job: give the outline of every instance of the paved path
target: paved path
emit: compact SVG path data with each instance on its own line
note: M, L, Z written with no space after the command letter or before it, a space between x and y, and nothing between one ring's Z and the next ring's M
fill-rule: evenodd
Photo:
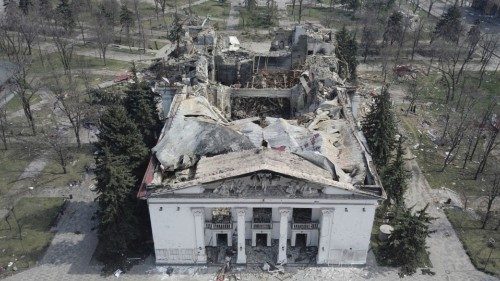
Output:
M446 217L442 209L439 208L439 203L435 201L432 195L430 187L425 177L422 173L414 157L410 156L411 160L407 162L407 168L411 171L412 175L408 191L405 195L405 202L408 207L414 206L417 210L422 209L429 202L428 213L435 218L430 225L430 229L436 231L427 239L430 255L430 259L437 276L447 276L450 274L457 274L457 276L463 274L469 278L473 278L468 280L495 280L495 279L475 269L470 260L463 247L452 226ZM437 279L441 281L447 279Z

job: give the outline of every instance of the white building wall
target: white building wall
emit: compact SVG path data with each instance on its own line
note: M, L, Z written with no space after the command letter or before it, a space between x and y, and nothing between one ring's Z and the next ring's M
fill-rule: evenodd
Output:
M327 264L365 264L376 206L376 200L352 200L352 204L348 204L345 200L332 200L327 204L322 200L317 203L309 199L310 203L287 202L288 199L278 200L268 199L252 203L245 199L232 199L232 201L224 200L216 202L203 201L199 203L194 202L191 198L189 203L177 199L173 200L157 198L148 199L157 263L196 263L196 248L195 223L191 208L205 208L205 220L210 221L213 207L232 207L233 231L236 230L237 220L235 209L243 207L247 208L245 219L245 239L252 239L251 223L253 215L253 207L269 207L273 209L273 219L272 239L279 239L279 208L312 208L312 221L321 221L322 209L334 209L332 230L327 251ZM292 216L290 214L288 228L288 239L292 239L292 235L299 233L307 233L310 237L309 242L311 246L318 245L320 231L296 230L291 229ZM213 231L204 230L205 245L215 245Z
M195 227L194 217L190 207L185 205L181 205L177 206L164 204L149 204L149 210L152 230L155 247L156 262L161 263L194 263L196 258L195 252L196 248Z
M330 237L330 248L327 254L328 263L333 264L365 264L368 250L375 212L375 205L369 205L365 206L361 205L340 205L335 207L333 218L332 233ZM347 213L345 210L347 207Z

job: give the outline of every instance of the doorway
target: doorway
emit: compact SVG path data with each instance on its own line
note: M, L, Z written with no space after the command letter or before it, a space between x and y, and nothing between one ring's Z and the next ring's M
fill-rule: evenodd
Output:
M226 234L218 234L216 235L217 239L217 246L227 246L228 244L228 235Z
M265 233L257 233L256 236L256 246L267 246L267 234Z
M296 236L295 246L301 248L305 248L307 245L307 234L303 234L297 233Z

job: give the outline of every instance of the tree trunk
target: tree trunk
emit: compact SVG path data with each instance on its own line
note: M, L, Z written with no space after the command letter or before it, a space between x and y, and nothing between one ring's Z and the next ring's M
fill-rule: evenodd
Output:
M499 130L495 130L493 134L488 142L486 149L480 162L477 170L476 171L474 178L476 181L479 175L479 174L483 172L487 162L487 160L491 152L495 146L494 144Z
M468 144L466 152L464 157L464 161L462 167L462 169L465 169L467 162L469 159L469 154L471 150L473 141L473 137L471 136L469 136L468 140Z
M138 6L138 0L134 0L134 7L138 24L138 28L142 38L143 50L145 54L146 51L146 40L140 17Z
M77 143L77 147L80 148L81 148L81 142L80 135L80 131L78 126L74 126L74 130L75 136Z
M414 54L419 42L422 29L423 28L421 24L417 27L417 32L413 42L411 54L411 61L415 60L414 59Z
M65 156L64 158L64 154L61 150L59 153L60 160L60 164L63 170L63 173L66 174L67 174L67 169L66 165L67 167Z
M22 94L21 97L23 108L24 113L30 127L32 131L33 135L36 135L36 131L33 114L32 114L30 102L25 95L26 94Z
M1 132L1 136L3 145L5 150L8 150L7 140L6 131L5 133L5 129L2 125Z
M303 0L299 0L299 11L298 20L299 24L301 22L302 12L302 8Z

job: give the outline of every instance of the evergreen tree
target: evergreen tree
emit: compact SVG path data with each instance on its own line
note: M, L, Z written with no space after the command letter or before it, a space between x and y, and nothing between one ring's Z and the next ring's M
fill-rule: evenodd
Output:
M449 8L441 17L437 23L434 32L434 37L437 38L441 37L449 41L457 43L460 37L460 33L462 32L462 23L461 18L462 16L459 7L455 5Z
M382 180L384 187L387 193L388 199L394 201L398 207L404 205L404 200L403 196L407 186L407 181L409 177L409 172L405 168L405 163L403 157L404 153L403 146L403 140L400 136L398 143L395 159L390 163L388 164L387 168L383 171Z
M335 53L338 59L339 75L343 78L354 79L356 78L357 56L357 43L354 35L352 35L348 32L344 26L341 30L337 32L335 36L337 41L337 47Z
M132 70L134 83L129 84L129 88L125 91L126 95L124 102L125 107L131 120L133 120L136 125L139 129L143 137L143 140L147 147L151 148L156 144L158 135L157 134L161 125L157 112L156 107L158 95L152 91L145 81L139 81L134 64Z
M130 29L134 26L134 22L133 15L132 11L128 9L127 5L124 3L122 3L120 11L119 19L122 30L123 30L124 28L127 39L127 41L130 41Z
M423 209L412 215L412 209L408 209L403 206L396 211L396 216L392 222L394 230L386 244L382 245L380 250L385 262L393 266L401 266L401 270L400 275L410 275L415 273L421 262L421 257L425 255L426 247L426 239L429 235L429 223L432 219L426 212L427 206Z
M270 26L275 21L276 17L277 10L278 10L276 2L273 0L267 0L266 3L266 10L265 17L266 21Z
M99 208L98 212L99 222L98 228L99 244L97 255L100 260L106 265L104 270L108 272L107 267L111 270L125 265L127 254L132 247L132 243L140 236L140 229L138 226L138 219L135 212L135 206L136 202L134 188L136 180L132 174L128 160L126 156L121 156L113 155L108 147L102 147L100 152L96 158L96 168L97 190L98 194L97 201Z
M30 0L19 0L19 8L24 14L28 14L29 11L33 5L32 1Z
M104 17L106 21L109 26L115 26L116 20L118 18L119 12L119 7L120 7L117 1L115 0L103 0L99 5L99 10L100 14Z
M121 155L126 158L126 163L135 174L140 176L143 171L140 170L147 160L148 150L143 141L143 137L135 124L127 115L125 108L121 105L112 105L103 114L100 119L99 134L99 141L97 144L99 151L104 151L105 148L113 155Z
M172 25L168 35L168 39L176 43L176 54L179 54L180 48L180 42L182 38L184 30L182 24L181 19L177 12L174 15Z
M71 32L75 27L75 20L73 16L73 13L69 4L69 0L60 0L60 2L57 7L56 10L56 22L68 32Z
M394 42L399 41L402 39L403 29L403 15L401 12L395 11L388 17L386 28L384 32L383 37L384 42L390 42L391 46Z
M46 19L50 19L52 16L52 4L50 0L38 0L37 3L37 8L40 14Z
M387 87L382 87L381 94L375 97L375 102L370 106L370 111L362 122L362 128L375 163L381 167L386 165L391 155L391 151L394 146L396 127L390 99L390 95Z

